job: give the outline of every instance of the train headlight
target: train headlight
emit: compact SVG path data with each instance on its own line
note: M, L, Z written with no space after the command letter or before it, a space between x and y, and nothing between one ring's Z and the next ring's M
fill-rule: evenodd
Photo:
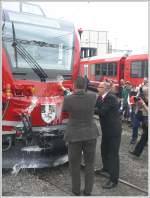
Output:
M44 104L42 105L41 106L41 116L43 121L48 124L52 122L56 117L56 105L54 104Z

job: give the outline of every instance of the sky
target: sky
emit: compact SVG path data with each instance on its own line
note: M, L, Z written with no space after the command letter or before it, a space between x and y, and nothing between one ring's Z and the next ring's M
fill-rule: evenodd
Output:
M144 52L148 52L148 2L88 2L34 2L31 1L32 4L37 4L41 6L46 15L46 16L54 18L60 18L68 20L74 22L75 26L84 30L91 30L108 31L109 40L112 45L113 49L127 49L135 51ZM8 2L2 4L5 8L14 9L16 8L16 3Z

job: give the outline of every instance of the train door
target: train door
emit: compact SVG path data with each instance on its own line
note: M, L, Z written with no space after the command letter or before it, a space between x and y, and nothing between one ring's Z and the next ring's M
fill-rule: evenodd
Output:
M124 79L124 65L125 64L121 63L120 68L120 76L119 80L122 79Z
M89 79L88 70L88 64L84 64L84 76L87 76Z
M101 64L95 64L95 80L98 81L100 80L101 76Z

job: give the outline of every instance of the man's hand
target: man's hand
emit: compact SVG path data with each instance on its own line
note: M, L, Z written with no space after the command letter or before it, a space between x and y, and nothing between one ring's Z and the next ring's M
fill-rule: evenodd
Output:
M58 84L61 90L65 91L66 89L63 85L62 81L59 81Z

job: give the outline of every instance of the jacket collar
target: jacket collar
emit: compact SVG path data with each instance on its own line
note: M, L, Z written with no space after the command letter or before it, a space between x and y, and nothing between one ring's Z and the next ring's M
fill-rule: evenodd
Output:
M78 91L74 92L75 95L84 95L85 93L85 91L83 90Z
M106 93L102 95L102 100L104 100L104 98L108 95L109 91L107 92Z

